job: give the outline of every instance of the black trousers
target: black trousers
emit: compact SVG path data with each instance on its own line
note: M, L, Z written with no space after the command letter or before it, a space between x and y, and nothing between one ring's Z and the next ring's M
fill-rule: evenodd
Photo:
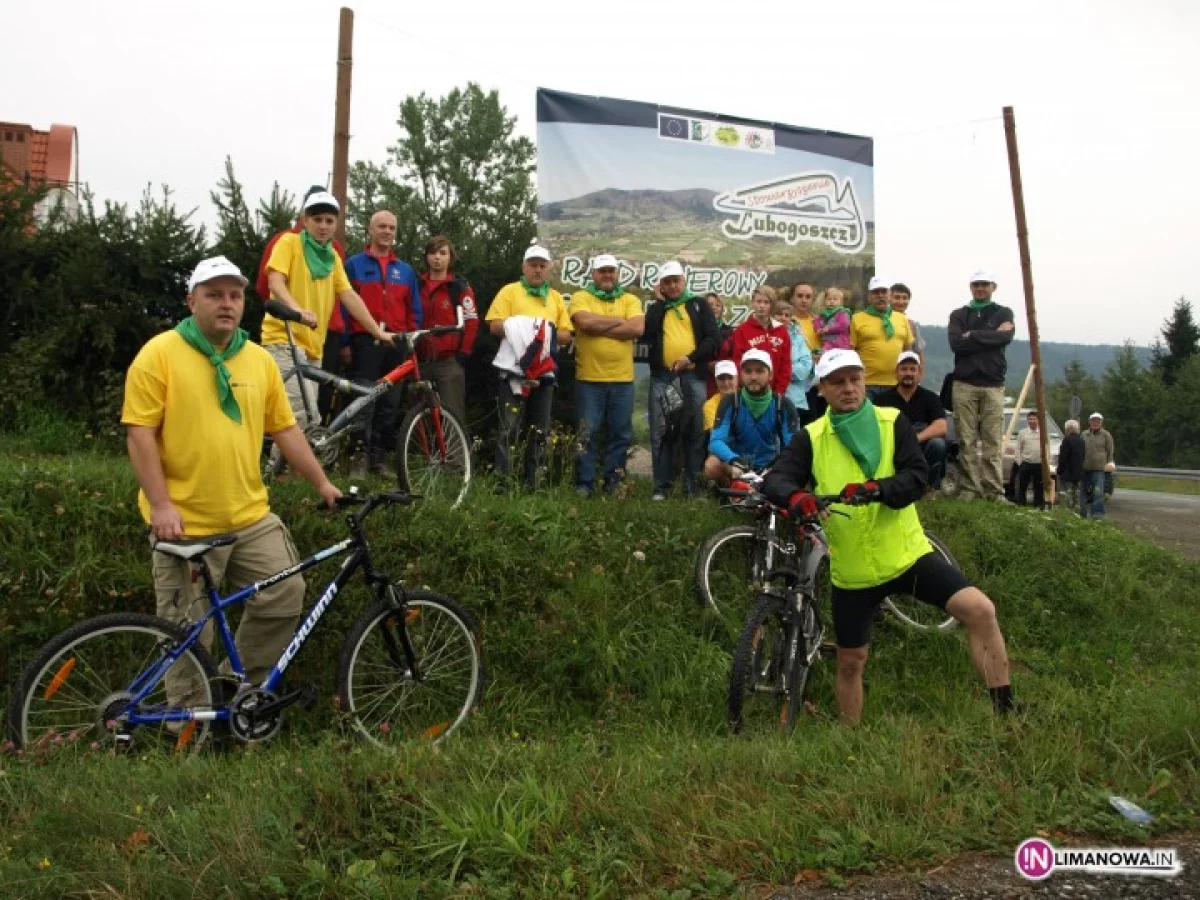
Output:
M1033 486L1034 504L1039 509L1044 508L1044 487L1042 475L1042 467L1040 462L1034 463L1022 462L1019 467L1017 483L1016 502L1020 505L1026 505L1026 493L1031 481Z
M370 387L381 377L404 361L404 351L394 345L377 343L369 334L354 334L351 339L352 358L350 375L353 382ZM384 394L376 401L369 427L368 446L376 450L391 450L394 446L394 433L401 403L401 391L393 390Z

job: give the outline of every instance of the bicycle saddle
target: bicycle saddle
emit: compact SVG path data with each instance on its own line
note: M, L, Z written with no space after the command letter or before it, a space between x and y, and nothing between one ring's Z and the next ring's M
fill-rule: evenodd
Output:
M199 558L214 548L230 545L237 541L237 536L223 536L209 539L199 539L182 542L159 540L153 546L153 550L177 557L188 561Z

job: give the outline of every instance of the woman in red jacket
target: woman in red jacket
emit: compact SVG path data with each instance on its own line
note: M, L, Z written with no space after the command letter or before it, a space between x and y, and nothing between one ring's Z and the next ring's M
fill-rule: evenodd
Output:
M474 292L466 280L454 275L453 268L458 258L451 242L445 235L436 235L427 242L424 254L427 269L419 275L425 327L454 326L458 320L458 311L461 306L464 323L463 333L427 337L421 344L420 351L422 375L435 383L444 405L467 431L465 365L474 347L479 322Z
M772 377L771 388L774 393L785 394L791 380L791 341L786 326L772 318L771 311L776 299L776 291L765 284L754 291L751 299L752 315L733 332L733 361L738 364L746 351L750 349L759 349L768 353L772 361Z

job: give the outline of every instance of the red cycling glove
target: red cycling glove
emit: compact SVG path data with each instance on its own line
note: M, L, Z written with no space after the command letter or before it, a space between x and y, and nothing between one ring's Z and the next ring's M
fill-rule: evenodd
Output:
M796 519L817 517L820 513L820 506L815 495L809 492L797 491L789 497L789 513Z
M845 485L840 494L841 502L849 504L864 503L878 499L880 495L880 487L877 481L869 481L865 483L852 483Z

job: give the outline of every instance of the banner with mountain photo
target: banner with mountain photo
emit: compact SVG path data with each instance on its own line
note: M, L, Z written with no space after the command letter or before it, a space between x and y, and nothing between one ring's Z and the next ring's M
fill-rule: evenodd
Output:
M874 267L873 142L870 138L658 105L538 89L537 96L538 190L538 235L556 257L556 282L574 291L587 283L592 256L612 252L622 261L621 284L649 298L661 264L674 258L684 264L692 293L715 292L726 301L728 320L736 324L746 317L752 290L765 283L782 289L804 279L819 291L838 285L860 302Z

